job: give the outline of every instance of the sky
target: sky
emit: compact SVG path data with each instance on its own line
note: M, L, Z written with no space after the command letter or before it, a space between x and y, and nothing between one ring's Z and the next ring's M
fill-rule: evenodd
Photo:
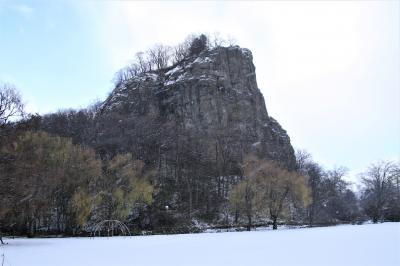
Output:
M350 169L349 178L357 179L356 174L366 169L369 164L381 160L400 161L400 1L252 1L202 1L198 2L182 1L145 2L131 1L0 1L0 81L14 84L22 94L29 112L44 114L67 108L82 108L98 100L103 100L112 89L112 80L116 72L131 60L136 52L145 50L157 42L175 46L191 33L217 33L226 38L234 38L237 44L252 51L256 70L258 85L264 96L269 114L278 120L291 138L292 145L297 149L304 149L311 153L314 159L325 167L345 166Z

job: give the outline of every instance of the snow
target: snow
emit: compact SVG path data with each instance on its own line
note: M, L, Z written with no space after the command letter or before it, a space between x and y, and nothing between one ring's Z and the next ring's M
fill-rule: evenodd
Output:
M168 75L172 75L179 71L182 71L182 67L180 66L176 66L176 67L172 69L165 73L165 75L170 76Z
M203 57L205 58L199 57L192 63L208 63L213 61L208 57Z
M293 265L297 266L306 265L343 266L350 265L355 266L400 265L400 223L386 223L382 224L346 225L331 227L292 229L272 231L272 230L248 232L208 233L180 235L167 235L105 238L73 238L5 239L10 244L0 247L0 257L4 252L5 258L4 266L67 266L92 265L99 266L151 265L164 266L227 265L231 266L242 265Z
M164 86L170 86L180 82L189 81L211 81L215 82L216 80L216 78L215 77L204 74L203 74L199 76L192 76L191 78L189 73L185 72L179 75L180 76L174 77L177 79L171 79L167 80L164 84Z
M172 85L176 83L174 80L169 80L165 82L164 85L164 86L168 86Z
M178 78L177 76L175 80L169 80L164 83L164 86L169 86L185 80L186 76L187 76L187 72L184 72L184 73L178 76Z
M259 142L256 142L252 144L253 147L257 146L261 144L260 140Z
M188 79L186 78L191 75L184 71L191 67L195 63L199 63L197 64L212 62L212 61L209 57L201 58L203 57L198 57L192 62L183 66L177 66L174 68L165 73L165 75L169 78L165 81L164 86L168 86L173 85L182 81L191 80L212 80L216 79L211 78L204 74L199 77L192 77Z

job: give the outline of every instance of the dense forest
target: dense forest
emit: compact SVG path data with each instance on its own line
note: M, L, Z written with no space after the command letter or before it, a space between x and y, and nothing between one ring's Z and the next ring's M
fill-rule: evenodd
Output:
M270 224L275 230L279 224L305 224L310 226L343 223L356 223L368 220L376 221L400 221L400 164L384 161L371 164L361 175L362 185L358 191L352 191L352 184L345 181L347 169L343 167L325 169L312 159L311 155L302 149L295 152L296 165L289 165L285 162L269 159L249 150L243 151L243 156L230 156L228 145L223 139L216 140L217 159L204 156L202 136L184 135L170 136L171 140L177 147L166 166L141 150L125 150L113 146L113 130L120 130L109 123L107 136L99 134L98 127L119 117L109 117L105 120L99 117L102 107L100 102L82 110L67 110L44 115L26 114L21 96L12 84L0 84L0 234L25 235L90 235L95 224L105 220L116 220L124 222L132 232L140 233L144 231L155 233L198 232L205 226L216 227L243 227L250 231L254 226ZM157 45L145 52L138 53L131 64L117 73L115 80L116 87L142 73L153 73L168 70L183 60L204 50L233 44L216 38L200 35L190 37L183 43L175 47ZM134 136L132 147L138 147L142 136ZM149 121L141 121L141 127L146 127ZM161 136L154 135L154 143Z

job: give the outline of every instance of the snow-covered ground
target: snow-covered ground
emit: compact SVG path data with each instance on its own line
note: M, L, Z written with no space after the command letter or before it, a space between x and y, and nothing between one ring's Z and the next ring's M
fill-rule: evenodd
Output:
M4 266L77 266L81 265L110 266L136 265L143 266L149 265L166 266L188 266L199 265L203 266L218 265L240 266L253 265L292 265L296 266L305 265L310 266L314 265L323 266L331 265L344 266L349 265L353 266L360 265L383 266L400 265L400 223L383 223L385 224L345 225L332 227L295 229L271 231L212 233L177 235L142 236L132 237L37 239L7 239L8 245L0 247L0 255L5 254Z

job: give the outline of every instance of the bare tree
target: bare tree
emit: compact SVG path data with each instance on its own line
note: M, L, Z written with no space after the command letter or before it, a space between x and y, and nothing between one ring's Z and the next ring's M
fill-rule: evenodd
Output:
M173 59L173 63L177 63L188 57L190 52L190 48L191 44L193 41L197 36L195 34L191 34L187 36L183 42L173 47L173 51L172 55Z
M143 73L148 71L149 69L148 62L147 64L147 59L145 58L145 54L142 52L138 52L137 54L136 52L135 59L136 63L138 66L139 72Z
M237 41L236 38L235 38L232 36L228 36L228 38L226 42L227 42L229 46L233 46L237 45Z
M116 87L120 86L127 78L126 73L124 68L122 69L121 69L116 73L115 74L114 79L113 77L113 82Z
M20 118L24 116L24 105L21 97L15 86L5 83L7 84L0 84L0 126L4 126L11 120L16 118Z
M127 70L129 74L130 77L133 77L139 74L140 72L140 70L139 65L135 62L133 62L128 65Z
M177 63L181 61L187 57L188 55L189 44L188 42L184 42L180 44L179 44L173 48L173 53L172 55L174 64L175 63Z
M400 221L400 163L396 163L392 172L392 185L393 183L392 199L389 208L389 212L388 216L389 220L394 221Z
M307 151L298 149L295 154L296 158L296 165L298 170L304 174L305 174L306 166L307 164L312 162L312 158L311 154Z
M226 40L222 38L220 33L219 32L215 32L212 37L211 42L210 40L212 47L214 47L225 46L226 44Z
M324 207L327 195L324 186L325 171L318 163L314 162L310 153L304 150L296 150L296 161L297 169L300 173L306 177L311 196L311 203L307 207L305 211L309 225L312 226L317 220L321 221L322 214L325 207Z
M169 46L165 46L161 44L157 44L148 50L148 52L149 58L152 65L153 65L155 69L161 69L165 68L169 65L171 57L171 49Z
M362 197L362 203L365 211L367 215L371 217L374 223L384 219L384 211L388 208L394 188L394 183L396 175L396 166L394 163L386 161L382 161L375 164L372 164L369 168L365 173L361 174L362 180L364 187Z
M325 196L323 202L325 218L329 223L336 223L342 221L350 222L356 220L359 215L359 211L357 198L353 191L349 187L350 183L345 181L344 178L346 175L348 170L344 167L335 167L335 168L326 172L326 177L323 181L323 189L325 192Z

